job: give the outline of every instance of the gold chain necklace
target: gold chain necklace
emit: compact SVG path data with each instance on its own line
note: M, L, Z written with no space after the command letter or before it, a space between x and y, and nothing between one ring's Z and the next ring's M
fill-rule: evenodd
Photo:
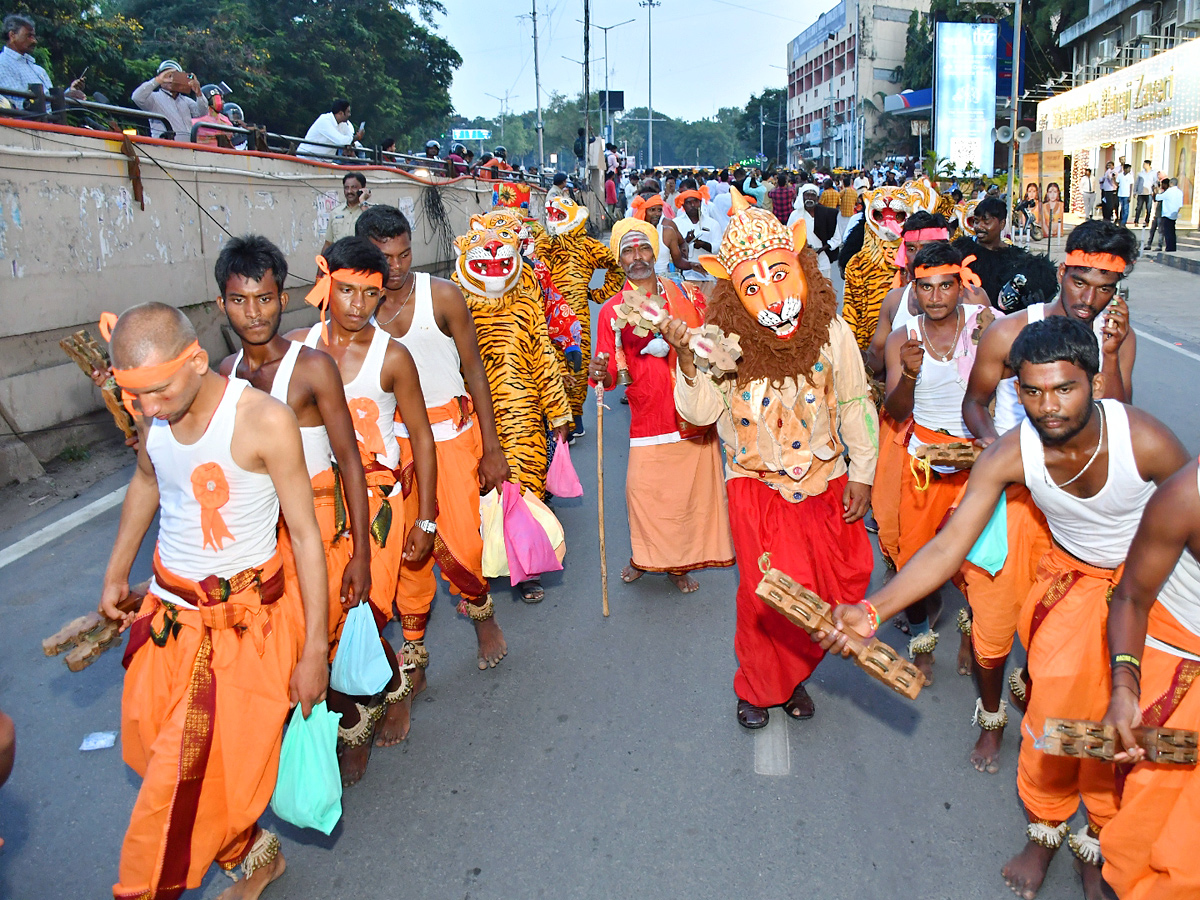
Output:
M396 319L406 306L415 291L415 273L410 273L410 277L412 282L409 293L394 315L385 322L377 323L382 327L386 326Z

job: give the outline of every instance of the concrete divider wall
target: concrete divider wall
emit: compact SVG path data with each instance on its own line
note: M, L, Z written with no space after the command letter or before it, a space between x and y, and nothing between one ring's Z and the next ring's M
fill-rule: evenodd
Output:
M342 202L341 181L346 169L286 158L212 151L195 146L136 142L145 210L135 201L129 161L111 137L0 126L0 484L39 473L34 458L45 462L71 443L89 439L106 426L98 391L58 347L57 340L85 326L97 336L98 315L154 299L184 308L198 329L202 345L218 360L229 351L214 303L213 265L228 234L261 233L278 243L289 259L291 304L285 325L295 327L315 320L315 312L303 304L331 210ZM363 166L373 202L399 205L413 224L414 265L425 270L445 270L452 260L451 237L465 231L469 215L491 209L492 184L468 178L431 184L394 170ZM445 225L430 217L438 198L445 213ZM544 195L537 191L533 205L539 209Z

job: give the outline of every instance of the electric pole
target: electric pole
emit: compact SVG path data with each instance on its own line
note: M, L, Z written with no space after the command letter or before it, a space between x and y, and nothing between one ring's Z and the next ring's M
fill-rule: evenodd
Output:
M602 123L602 128L607 142L611 142L613 138L611 123L611 113L609 107L609 68L607 47L608 33L611 30L633 22L635 20L631 19L623 22L608 26L592 25L604 32L605 89L605 103L603 107L604 117Z
M532 0L532 23L534 50L535 81L536 114L537 118L536 125L538 138L539 174L544 166L544 152L542 108L540 100L540 76L538 46L536 0Z
M583 84L585 117L584 122L584 142L585 174L589 147L590 125L590 0L584 0L583 36L584 40L584 73Z
M652 59L653 55L652 32L652 15L653 9L661 5L660 0L640 0L639 5L647 9L648 21L648 48L647 65L648 87L648 140L646 169L653 168L653 125L654 117L652 101Z

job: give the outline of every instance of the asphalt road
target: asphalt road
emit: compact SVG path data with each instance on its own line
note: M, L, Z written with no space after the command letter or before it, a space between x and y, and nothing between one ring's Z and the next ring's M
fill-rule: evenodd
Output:
M874 898L1010 898L999 868L1022 845L1024 821L1014 786L1018 727L1009 725L1000 775L979 775L967 764L975 691L954 672L953 602L943 619L935 682L913 703L891 693L844 660L826 660L810 682L818 713L811 722L790 722L777 710L763 732L745 732L734 719L734 570L700 572L701 591L683 598L659 575L626 587L617 576L628 554L623 497L628 412L613 395L605 425L611 618L601 618L595 493L596 435L589 409L589 434L572 450L587 496L554 504L569 535L566 571L547 581L547 600L531 607L500 586L494 594L511 653L498 668L480 674L475 668L473 631L441 594L429 629L430 689L415 703L413 732L405 745L375 752L365 779L344 795L344 818L329 838L266 819L283 839L288 871L265 896L309 900L347 897L496 898ZM41 655L40 639L93 606L119 513L115 507L0 570L0 706L18 722L16 772L0 793L0 898L107 897L138 779L122 764L118 748L80 752L85 734L119 728L120 653L111 651L80 675ZM1197 277L1144 262L1132 280L1134 321L1165 344L1142 340L1135 378L1138 403L1170 424L1193 452L1200 450L1195 383L1200 374L1200 320L1190 308ZM121 475L1 536L0 549L122 485ZM1066 852L1053 865L1040 897L1055 900L1080 896ZM213 898L228 884L215 868L196 897ZM135 566L135 579L149 574L149 543ZM883 637L900 645L900 633L885 627Z

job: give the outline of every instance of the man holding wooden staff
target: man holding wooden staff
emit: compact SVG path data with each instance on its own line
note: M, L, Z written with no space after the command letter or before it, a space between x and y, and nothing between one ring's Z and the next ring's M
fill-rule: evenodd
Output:
M868 506L877 453L878 422L860 352L849 328L836 313L836 298L807 243L802 222L789 232L771 212L754 208L732 187L731 217L717 255L702 255L698 260L718 279L707 308L707 322L740 337L742 358L734 375L698 371L687 322L673 317L663 327L663 336L678 353L674 401L681 417L699 426L716 423L726 451L726 475L733 543L740 562L735 648L740 666L734 679L739 723L749 729L767 725L768 707L779 706L792 718L810 718L815 710L804 684L824 655L805 633L756 597L761 557L831 603L854 603L864 598L874 561L862 518Z
M644 221L630 217L615 223L610 243L627 276L624 288L604 304L597 317L596 347L598 351L589 368L589 380L609 390L615 383L618 367L626 368L632 379L625 392L630 401L630 446L626 486L626 496L632 555L620 578L628 585L647 572L664 572L681 593L690 594L700 587L688 572L700 568L732 566L733 558L719 442L711 427L698 427L680 418L676 411L672 392L676 378L675 353L656 331L640 335L619 320L616 309L630 297L645 296L664 306L670 315L696 327L702 322L702 297L654 273L659 237L656 229Z

